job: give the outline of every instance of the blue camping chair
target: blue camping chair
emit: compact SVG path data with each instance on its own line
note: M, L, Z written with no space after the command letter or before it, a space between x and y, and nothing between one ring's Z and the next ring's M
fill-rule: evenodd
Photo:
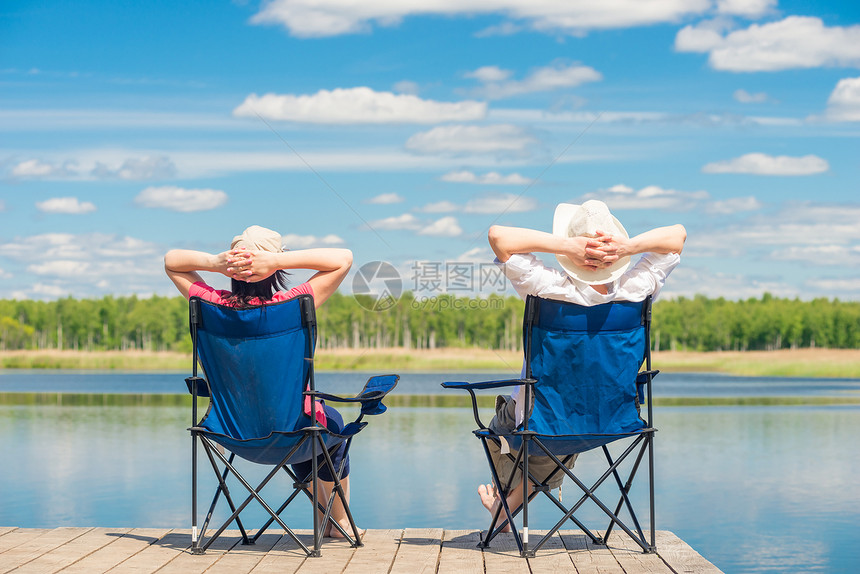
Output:
M373 376L355 398L344 398L319 392L315 389L313 360L316 335L316 321L313 297L306 294L284 302L245 309L239 309L213 304L196 297L189 302L194 359L193 376L185 380L193 397L192 456L192 553L203 553L231 523L235 522L245 544L253 544L274 521L310 556L319 556L323 529L329 520L353 546L362 546L340 483L344 462L336 469L328 451L345 441L347 450L352 439L367 423L362 421L363 415L382 414L386 409L381 400L398 383L399 375ZM360 403L362 409L357 419L336 434L305 414L305 399ZM284 522L280 515L291 502L303 492L323 515L322 523L315 511L313 550L309 549ZM197 525L197 449L198 439L217 477L218 485L207 515L199 531ZM282 505L275 510L261 497L261 491L281 470L290 476L293 489ZM249 535L239 515L255 499L270 516L253 536ZM334 481L333 493L327 506L321 504L317 490L318 457L321 453ZM273 468L255 488L244 478L234 463L236 457ZM215 508L222 494L232 513L207 540L206 533ZM335 497L340 497L349 518L352 532L348 533L329 517ZM231 475L249 492L247 498L237 505L226 484ZM309 476L297 476L288 465L312 460ZM202 419L198 422L196 397L210 397L209 408ZM198 377L198 359L206 377Z
M605 544L615 525L631 536L645 552L655 552L653 436L656 430L652 426L651 380L659 372L651 370L650 341L651 298L641 302L616 302L590 307L529 296L526 301L523 325L525 361L523 379L475 383L445 382L442 387L467 390L471 396L474 415L479 428L473 432L482 441L497 492L501 493L502 502L481 542L481 547L487 547L493 538L522 511L522 534L511 528L522 557L530 557L570 519L596 544ZM523 423L511 433L495 434L480 420L475 390L521 385L520 399L534 405ZM528 534L528 505L542 491L565 516L530 548ZM629 495L633 480L645 454L649 456L650 538L644 535ZM566 466L575 455L600 448L607 462L607 470L589 487ZM562 472L582 490L582 496L568 509L553 495L547 483ZM610 520L603 536L595 535L575 514L586 501L592 501ZM509 476L501 476L491 457L488 440L500 445L504 439L512 450L505 455L515 464ZM535 487L523 505L511 510L504 496L512 489L516 468L521 469L523 493L528 492L527 481ZM557 467L542 481L528 472L528 454L550 457ZM613 477L619 498L613 509L598 498L596 489ZM616 459L606 445L624 439L630 443ZM647 394L647 421L640 417L640 408ZM618 516L623 506L629 513L629 525ZM623 482L621 465L626 461L629 473Z

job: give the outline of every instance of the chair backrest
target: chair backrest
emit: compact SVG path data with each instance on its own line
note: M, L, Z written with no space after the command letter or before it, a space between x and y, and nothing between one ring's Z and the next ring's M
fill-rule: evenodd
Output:
M211 431L241 440L266 437L274 431L290 431L311 424L310 418L303 415L303 392L307 386L313 387L313 359L316 331L313 297L302 295L288 301L244 309L237 309L211 303L196 297L190 299L192 337L196 337L196 352L205 373L211 397L210 411L200 425Z
M538 380L534 387L534 407L528 422L528 429L547 435L600 434L622 434L642 429L645 425L639 414L639 405L636 380L640 368L649 350L650 297L642 302L615 302L589 307L559 301L531 297L527 298L524 322L524 339L527 353L526 376Z

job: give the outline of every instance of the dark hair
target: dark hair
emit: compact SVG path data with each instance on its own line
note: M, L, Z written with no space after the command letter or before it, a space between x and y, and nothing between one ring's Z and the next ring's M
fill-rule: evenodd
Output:
M258 282L247 282L231 279L231 295L225 299L225 303L236 308L247 308L255 306L263 305L279 291L284 291L288 289L288 273L283 270L278 270L272 275Z

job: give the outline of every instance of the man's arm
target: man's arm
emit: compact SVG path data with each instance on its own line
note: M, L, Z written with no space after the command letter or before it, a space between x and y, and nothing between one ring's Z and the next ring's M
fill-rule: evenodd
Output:
M490 245L500 262L506 262L514 254L541 252L567 256L573 263L585 269L593 270L607 266L612 263L606 263L607 254L597 250L603 243L597 239L582 237L561 237L545 232L525 228L509 227L494 225L489 229L488 238Z
M683 225L677 224L671 226L661 227L650 230L628 239L620 236L613 236L599 231L596 238L602 244L596 247L590 247L586 249L588 256L596 258L600 253L604 254L604 261L613 262L621 258L647 252L664 254L673 253L681 254L687 235Z

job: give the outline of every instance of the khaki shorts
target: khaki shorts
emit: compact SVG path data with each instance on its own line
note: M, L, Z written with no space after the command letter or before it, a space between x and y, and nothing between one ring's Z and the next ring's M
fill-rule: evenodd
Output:
M515 416L516 406L515 400L508 396L498 395L496 399L496 414L489 425L489 429L496 433L509 433L516 428ZM543 451L536 445L530 445L529 452L541 452L541 455L530 454L528 458L529 474L542 482L558 467L550 457L543 455ZM499 446L493 439L486 442L503 487L507 481L514 466L514 462L507 454L502 454ZM547 484L552 489L558 488L562 483L566 475L560 469ZM512 483L512 488L522 481L522 471L518 468ZM568 470L573 468L578 455L573 455L566 464ZM519 451L511 450L510 453L515 459Z

